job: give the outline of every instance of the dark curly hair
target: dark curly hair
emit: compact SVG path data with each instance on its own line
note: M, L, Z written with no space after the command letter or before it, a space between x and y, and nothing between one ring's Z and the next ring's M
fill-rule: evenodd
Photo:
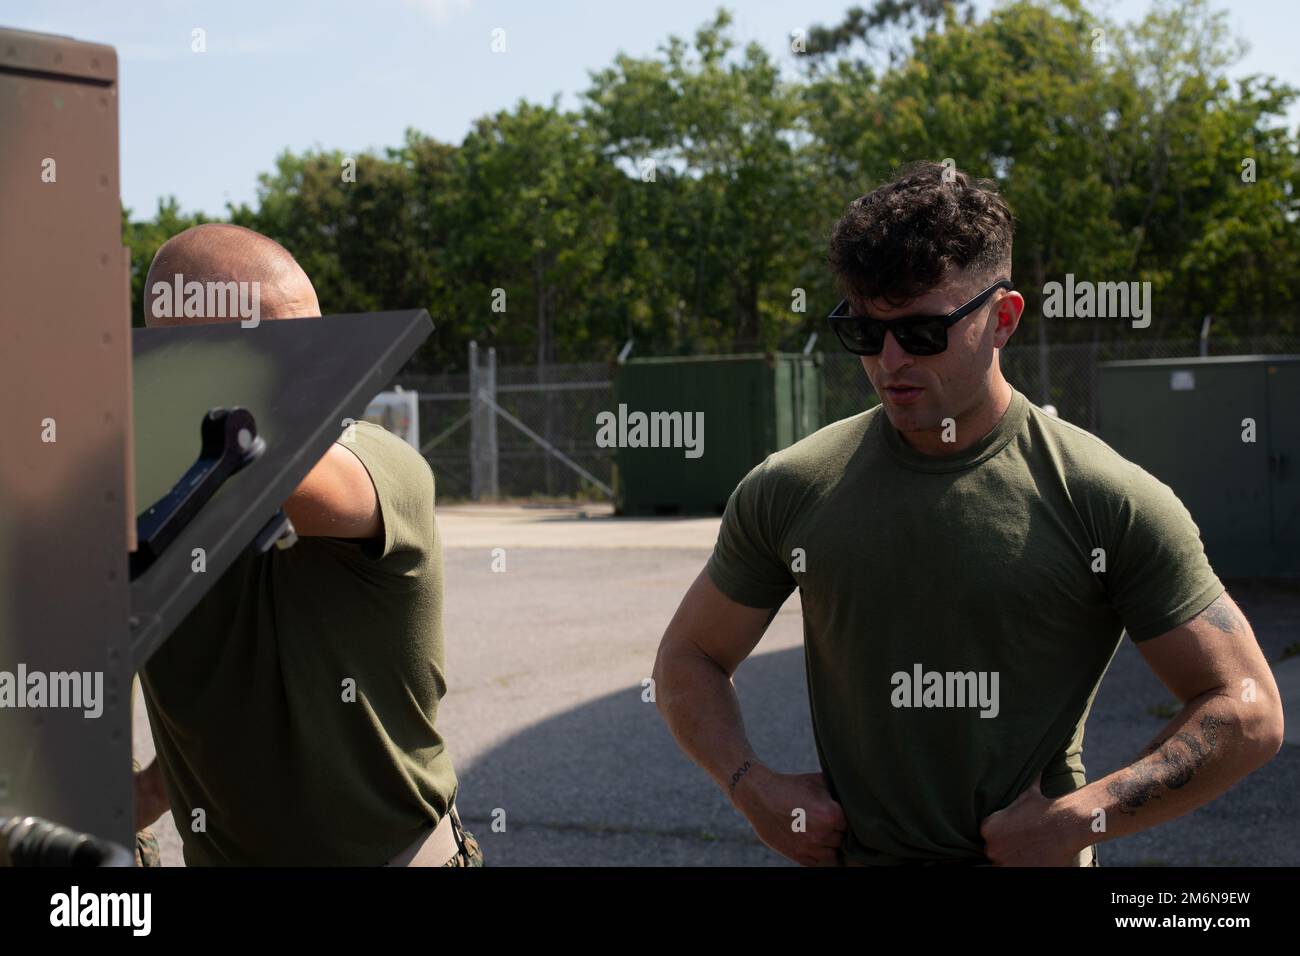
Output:
M925 161L905 165L892 180L852 202L832 231L828 262L843 292L861 300L880 299L897 308L942 284L951 268L960 268L982 279L1009 278L1014 227L1012 213L990 179L977 180L954 168L945 183L943 164Z

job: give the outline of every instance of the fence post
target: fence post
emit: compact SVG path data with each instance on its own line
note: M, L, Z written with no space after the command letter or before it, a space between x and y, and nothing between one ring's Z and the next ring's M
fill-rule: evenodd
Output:
M469 346L468 368L469 376L468 384L470 407L470 481L471 500L479 501L483 494L483 477L484 413L491 414L479 398L480 379L478 365L478 349L476 341L470 341Z
M479 404L484 410L483 448L485 477L483 491L486 496L492 499L499 498L499 454L497 436L497 416L495 410L497 399L497 369L495 347L489 347L487 354L486 374L482 378L480 387L486 394L487 401L479 400Z

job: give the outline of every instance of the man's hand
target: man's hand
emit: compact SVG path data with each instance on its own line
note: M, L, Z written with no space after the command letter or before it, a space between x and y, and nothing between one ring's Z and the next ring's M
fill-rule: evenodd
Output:
M161 771L156 757L149 767L134 774L136 819L135 826L137 831L143 830L162 816L171 807L162 781Z
M848 826L842 807L831 796L822 773L779 774L758 763L739 779L732 795L733 803L747 819L763 843L792 861L807 866L829 866L839 864L839 850Z
M1078 834L1089 831L1084 827L1067 825L1065 808L1055 800L1042 795L1040 774L1037 780L1007 807L988 816L981 822L980 833L985 842L985 855L992 864L999 866L1070 866L1086 844L1076 844Z

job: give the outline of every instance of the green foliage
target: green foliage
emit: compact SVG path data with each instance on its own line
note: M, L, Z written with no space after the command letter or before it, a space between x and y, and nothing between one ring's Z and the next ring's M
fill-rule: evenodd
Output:
M1300 332L1300 157L1296 132L1279 123L1297 92L1265 76L1230 84L1224 73L1239 53L1224 20L1202 0L1156 5L1140 24L1114 24L1077 0L1006 2L978 20L969 1L880 0L848 11L840 24L810 27L804 55L736 47L729 14L721 10L688 40L670 36L652 57L621 56L593 75L577 111L526 102L478 120L460 145L441 144L414 131L382 154L285 153L261 180L256 206L229 209L229 218L285 243L314 279L325 312L426 307L438 327L421 359L432 368L460 364L469 339L501 348L505 360L564 361L612 354L631 337L639 354L798 347L836 298L823 262L828 232L845 205L909 160L952 158L961 169L996 180L1018 217L1014 275L1030 302L1021 336L1049 337L1037 308L1042 285L1067 273L1099 281L1151 281L1156 296L1151 338L1193 335L1206 312L1216 315L1215 336ZM185 215L168 199L151 221L123 223L132 256L134 315L139 316L143 276L160 241L203 218ZM1054 320L1049 335L1058 342L1102 335L1097 322ZM806 312L792 308L796 289L806 293ZM1124 335L1126 323L1111 323L1104 334ZM1255 182L1242 179L1245 161L1253 162ZM343 174L354 159L355 182Z
M202 214L185 215L181 212L174 196L159 201L157 212L152 220L131 222L131 210L124 207L122 211L123 231L123 242L130 252L131 312L133 328L145 326L143 301L144 285L150 265L157 250L168 238L194 225L208 221Z

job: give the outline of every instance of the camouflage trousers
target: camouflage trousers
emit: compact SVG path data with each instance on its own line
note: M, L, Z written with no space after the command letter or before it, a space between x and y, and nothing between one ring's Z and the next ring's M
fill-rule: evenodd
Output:
M135 865L139 867L161 867L161 862L159 845L156 838L148 828L136 834L135 859Z
M149 829L146 828L136 833L135 856L135 866L140 867L161 867L161 862L159 845L156 838ZM138 773L142 769L138 760L132 758L133 773Z
M471 832L460 826L458 820L454 822L458 843L462 848L453 858L444 863L442 867L482 867L484 863L482 851L477 841Z

